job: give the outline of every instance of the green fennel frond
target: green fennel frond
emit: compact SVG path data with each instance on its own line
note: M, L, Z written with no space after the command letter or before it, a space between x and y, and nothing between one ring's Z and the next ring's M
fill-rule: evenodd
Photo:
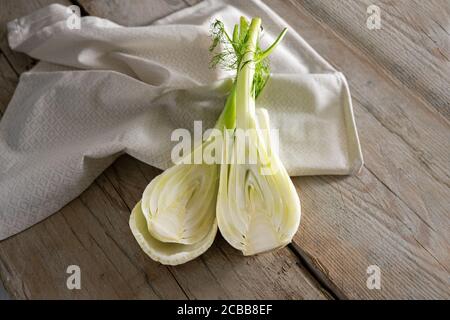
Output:
M212 58L210 63L210 67L220 67L225 70L230 71L237 70L245 65L250 61L242 61L247 49L247 41L249 24L245 17L240 17L240 24L235 25L233 30L232 37L228 34L222 21L216 19L211 25L210 33L212 41L209 50L215 53ZM270 75L270 65L268 57L273 50L283 38L287 30L285 28L270 47L265 50L261 48L258 41L254 55L255 69L255 74L253 82L253 94L256 99L264 87Z
M236 70L239 64L240 49L242 45L235 34L237 32L233 30L233 38L230 37L226 31L223 23L219 20L215 20L212 24L210 33L211 33L212 42L209 51L212 52L220 45L221 46L220 51L213 56L209 65L214 68L214 67L218 66L226 70Z

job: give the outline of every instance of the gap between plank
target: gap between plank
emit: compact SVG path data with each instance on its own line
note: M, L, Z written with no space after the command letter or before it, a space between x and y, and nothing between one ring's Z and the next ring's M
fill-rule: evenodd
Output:
M329 278L323 271L319 269L313 261L315 260L311 257L298 245L292 242L286 247L292 251L299 260L300 264L305 269L305 274L311 277L315 281L317 286L324 294L329 296L336 300L349 300L346 296Z

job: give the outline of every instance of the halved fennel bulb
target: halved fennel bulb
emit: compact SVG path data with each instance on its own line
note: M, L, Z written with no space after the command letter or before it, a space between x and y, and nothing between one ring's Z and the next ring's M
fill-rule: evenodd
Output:
M261 19L253 18L249 26L245 44L236 79L236 121L235 138L227 140L223 147L223 157L220 172L220 178L216 212L220 231L226 240L234 247L242 251L244 255L251 255L275 249L286 245L291 241L299 226L301 211L299 198L295 188L284 167L272 147L272 142L268 133L264 139L263 129L267 132L269 128L268 115L266 111L259 111L258 115L255 106L257 83L255 78L259 70L257 60L258 44L261 25ZM238 135L239 132L246 132L244 144ZM283 32L278 38L283 38Z
M239 23L234 26L232 37L226 32L223 22L217 21L213 24L212 33L213 41L210 52L222 43L223 49L212 58L212 65L220 65L236 71L225 106L215 126L223 139L219 143L219 149L213 153L223 160L219 166L208 161L192 164L182 161L152 180L145 190L142 199L133 210L130 219L130 227L134 236L145 253L155 260L167 265L177 265L193 259L205 252L212 244L218 228L227 241L246 255L256 254L283 246L290 242L297 230L300 220L300 201L294 186L273 147L269 133L269 120L267 110L255 108L255 100L265 85L270 73L266 59L287 32L285 28L269 48L262 50L259 46L261 18L253 18L250 23L242 16ZM214 144L215 135L211 135L200 147L205 151ZM236 135L242 129L249 138L244 137L244 146ZM251 154L254 161L241 161L242 149L246 157ZM227 135L231 130L233 139L227 139ZM195 149L192 154L187 156L197 158Z
M177 164L152 180L143 193L142 202L142 210L147 222L149 232L157 239L164 242L186 244L193 244L203 239L210 231L215 219L215 208L218 184L218 166L205 164Z
M205 252L212 244L218 228L216 218L216 203L219 179L219 165L206 163L188 164L194 162L196 153L206 151L217 138L212 133L201 146L188 155L179 163L168 169L152 180L144 191L142 199L135 208L130 218L130 226L137 241L145 253L155 260L164 264L175 265L190 261ZM234 96L232 87L224 109L216 124L216 128L222 128L227 121L227 117L233 119ZM221 151L217 149L219 156Z
M148 229L147 222L142 211L141 202L138 202L132 211L129 222L132 233L143 251L154 260L166 265L176 265L184 263L193 259L199 256L207 250L212 244L215 238L217 231L217 224L215 220L209 227L208 232L205 237L195 244L187 245L182 244L161 242L152 236Z
M190 154L184 157L181 162L168 169L152 180L143 193L142 198L131 214L130 221L130 226L137 241L145 253L155 260L167 265L177 265L194 259L206 251L212 244L218 228L216 218L216 205L219 177L219 168L218 164L194 163L196 154L201 153L213 144L216 138L212 133L205 141ZM230 94L224 109L216 125L217 129L222 127L225 121L224 117L234 105L234 95Z
M262 109L257 109L256 134L249 135L247 148L255 147L257 151L256 164L241 164L237 162L237 146L234 139L224 146L224 155L226 159L221 166L219 188L217 202L217 216L219 229L224 238L235 248L242 251L244 255L251 255L282 247L290 243L299 226L301 213L300 200L293 184L278 156L271 147L270 135L263 135L260 129L269 130L269 123L267 111Z

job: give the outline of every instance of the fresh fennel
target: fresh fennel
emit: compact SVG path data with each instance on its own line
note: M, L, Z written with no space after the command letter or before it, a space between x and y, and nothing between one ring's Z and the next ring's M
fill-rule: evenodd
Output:
M212 58L211 65L237 71L236 75L224 108L215 126L224 135L229 134L231 139L225 139L221 149L221 164L177 164L152 180L145 190L142 199L133 210L130 219L130 227L141 248L153 259L164 264L174 265L183 263L193 259L205 252L212 244L218 228L227 241L246 255L259 253L283 246L290 242L298 227L300 220L300 203L296 190L280 160L273 150L270 136L263 135L263 130L269 130L269 119L267 111L262 109L255 109L255 100L264 88L270 73L267 58L284 36L287 30L285 28L270 47L263 51L259 45L261 26L261 18L253 18L250 23L242 16L239 24L235 25L231 37L226 31L222 22L217 20L212 25L212 44L209 51L215 51L220 45L221 51ZM236 134L237 130L250 130L249 134L244 146L246 156L253 147L257 152L256 163L237 163L237 152ZM202 150L211 143L212 137L202 143ZM192 152L187 158L194 157Z
M217 199L217 216L219 229L224 238L234 247L240 250L246 255L251 255L281 247L289 243L297 230L300 222L300 202L294 186L281 162L271 148L270 139L263 139L261 132L261 122L268 128L268 118L267 113L263 114L262 121L257 122L255 107L255 101L258 91L260 77L266 75L258 75L258 62L266 53L259 50L258 45L261 22L260 18L253 18L250 24L239 64L236 83L236 129L242 129L250 133L245 145L246 149L257 148L257 161L254 165L250 163L242 164L237 162L237 143L233 140L224 146L224 158L221 165L219 191ZM272 45L268 50L272 50L276 46ZM276 41L280 41L285 32ZM263 85L267 79L263 79Z

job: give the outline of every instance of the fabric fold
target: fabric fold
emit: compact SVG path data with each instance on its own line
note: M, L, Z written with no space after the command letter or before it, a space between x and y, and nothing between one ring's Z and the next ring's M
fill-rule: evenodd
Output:
M262 46L267 46L287 24L261 1L225 1L207 0L162 19L148 27L125 27L101 18L82 17L80 30L67 28L67 20L71 14L67 7L55 4L8 23L8 39L11 47L41 61L31 70L21 75L20 82L0 123L0 239L6 238L38 222L61 208L88 187L92 181L120 155L125 153L163 170L172 165L170 155L174 143L170 139L172 131L178 128L192 129L194 120L203 120L203 130L212 127L223 106L230 80L230 73L209 68L209 24L218 17L227 25L233 24L240 15L262 17L265 33ZM280 156L290 175L352 174L360 169L363 162L352 109L350 93L345 77L322 58L291 28L271 60L272 76L256 104L269 110L272 126L280 131Z

